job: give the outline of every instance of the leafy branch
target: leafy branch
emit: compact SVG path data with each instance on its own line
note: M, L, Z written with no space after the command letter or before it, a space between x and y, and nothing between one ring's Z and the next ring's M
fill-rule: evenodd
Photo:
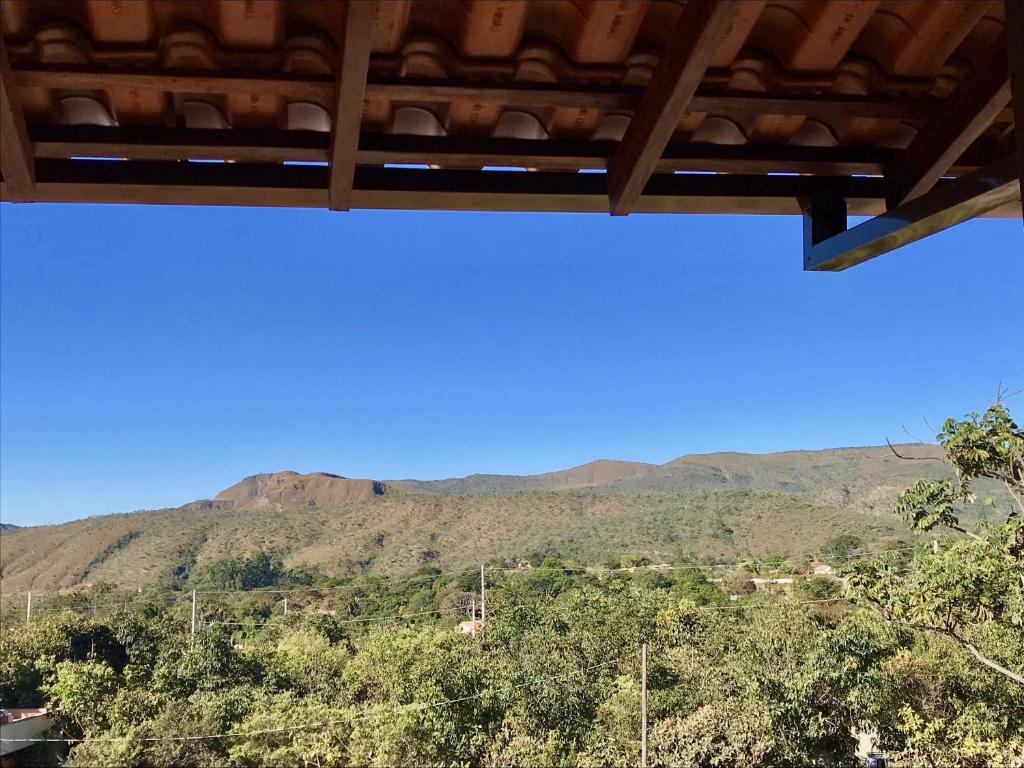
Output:
M947 637L983 665L1019 686L1024 686L1024 673L999 663L974 641L973 630L985 624L996 624L1019 632L1024 626L1024 443L1024 434L1003 404L997 401L983 415L969 414L962 420L948 419L937 436L953 475L945 480L920 480L900 495L893 509L917 531L926 532L941 526L967 537L942 550L916 552L906 573L882 562L862 562L854 568L850 583L855 593L890 623ZM967 529L961 522L961 506L975 502L973 484L979 477L1003 482L1015 504L1001 525L982 524L978 533ZM914 459L900 454L890 443L889 447L899 458Z

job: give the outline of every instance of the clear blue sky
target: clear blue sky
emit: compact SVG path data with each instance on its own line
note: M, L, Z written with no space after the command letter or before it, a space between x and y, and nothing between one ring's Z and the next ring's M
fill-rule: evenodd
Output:
M802 273L797 217L685 217L356 212L4 204L0 209L2 277L0 508L4 522L37 524L109 512L174 505L213 494L248 474L289 468L375 478L437 478L477 472L526 473L558 469L602 457L662 462L685 453L730 450L758 452L906 440L901 425L929 438L924 423L985 406L998 387L1024 388L1024 234L1019 220L975 221L841 274Z

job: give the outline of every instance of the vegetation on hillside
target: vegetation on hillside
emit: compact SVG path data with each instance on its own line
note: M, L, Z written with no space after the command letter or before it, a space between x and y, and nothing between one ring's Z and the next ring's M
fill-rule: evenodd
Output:
M934 548L917 555L909 572L876 561L859 564L853 582L861 594L889 621L948 638L988 668L1024 689L1024 670L1019 668L1024 655L1024 433L1001 403L994 404L981 416L971 414L963 420L947 420L938 436L955 476L950 480L922 480L902 494L894 509L918 530L926 533L943 527L964 536L945 544L936 540ZM975 531L963 527L961 507L975 501L975 484L980 477L1003 483L1010 500L1001 523L982 522Z
M334 577L374 573L403 576L428 563L447 570L525 556L532 552L555 553L585 562L599 562L611 554L632 553L666 563L685 556L707 562L773 554L795 557L816 552L827 538L845 532L872 544L908 535L905 527L896 522L835 507L821 506L776 493L740 491L632 495L574 491L547 491L464 496L410 494L383 496L340 506L214 510L190 508L92 518L57 526L31 528L3 534L1 555L4 592L66 588L85 583L108 583L137 588L161 582L168 587L198 565L237 555L271 552L284 554L289 566L309 564Z

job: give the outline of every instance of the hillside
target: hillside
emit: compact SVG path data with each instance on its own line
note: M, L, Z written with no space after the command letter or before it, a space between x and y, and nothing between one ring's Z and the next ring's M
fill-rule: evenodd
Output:
M156 582L177 570L224 556L266 550L287 551L289 564L313 563L334 576L362 571L404 573L431 562L445 569L467 567L485 561L555 551L591 562L626 553L644 554L657 559L672 559L684 555L719 558L753 555L814 553L835 533L853 533L869 541L902 534L897 522L775 494L740 491L634 495L544 491L466 496L384 495L331 507L299 505L284 509L266 504L210 511L197 504L168 510L96 517L55 526L35 527L4 533L1 562L4 591L62 588L81 583L102 581L133 586Z
M897 494L920 478L945 478L950 472L941 461L942 449L936 445L913 444L896 446L901 455L912 457L917 460L901 460L886 446L753 454L727 452L684 456L659 465L639 462L602 460L559 471L526 476L477 474L461 478L429 481L405 480L389 483L394 487L422 493L466 495L559 489L596 490L602 493L623 494L671 493L684 494L696 491L744 489L788 494L816 503L841 507L867 513L887 515ZM979 484L979 491L1000 497L1002 492L996 484Z
M262 550L284 551L292 564L311 563L332 574L409 571L429 562L448 568L548 551L593 561L630 552L658 558L730 558L746 555L814 553L829 536L850 532L870 541L906 533L888 513L897 492L922 476L942 476L946 470L939 461L901 461L886 448L853 448L756 455L729 453L686 456L660 465L621 461L599 461L566 470L529 476L480 475L437 481L351 479L327 473L278 472L251 476L209 498L171 509L96 517L62 524L2 531L0 574L4 590L47 589L101 581L134 586L158 581L218 557ZM905 445L900 451L922 458L938 458L937 447Z
M324 472L302 474L292 471L252 475L222 491L210 501L221 507L227 505L240 509L258 508L272 506L290 507L312 503L316 506L330 506L368 499L385 493L385 484L376 481L360 479L351 479Z

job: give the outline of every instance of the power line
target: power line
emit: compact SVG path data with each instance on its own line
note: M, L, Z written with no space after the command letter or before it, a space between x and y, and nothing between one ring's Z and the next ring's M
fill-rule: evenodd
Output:
M694 610L701 611L732 610L741 610L764 609L774 607L778 604L795 606L800 605L823 604L841 602L855 602L855 598L840 598L831 598L800 601L783 601L780 603L758 603L738 605L718 606L694 606Z
M366 623L396 619L404 619L433 614L460 613L462 609L452 608L446 608L421 611L412 613L397 614L382 616L358 617L347 619L336 620L336 623ZM205 626L240 626L249 627L266 626L276 622L234 622L215 621L211 622L206 622Z
M354 590L372 587L378 582L368 580L361 582L342 585L297 587L217 590L197 590L198 595L210 595L233 594L256 595L290 594L297 592L325 592L345 590ZM380 579L380 583L385 586L464 575L476 571L476 567L453 571L442 571L432 574L396 579L387 576L371 577ZM144 593L130 602L143 601L147 599L159 599L163 596L179 598L188 598L190 593L173 591L161 593ZM77 594L88 594L83 592L68 594L59 592L42 592L32 591L33 599L39 596L71 597ZM26 596L27 591L0 595L4 599ZM121 604L126 601L117 601Z
M681 571L711 571L732 566L749 564L750 561L735 561L730 563L720 563L712 565L672 565L652 564L641 566L601 570L586 570L578 568L561 568L545 567L513 569L494 567L487 569L493 572L524 574L534 572L553 572L593 577L606 573L638 572L650 571L657 572L666 570ZM183 593L170 593L163 596L155 595L143 595L127 601L121 600L95 604L83 602L62 606L43 606L33 605L33 615L52 615L68 611L76 613L98 609L114 608L152 601L161 601L168 604L178 601L186 602L190 595ZM269 594L290 594L296 592L327 592L363 588L363 583L333 587L313 587L282 590L227 590L215 592L197 592L197 595L209 594L234 595ZM388 584L398 584L470 573L474 568L460 571L442 572L436 574L393 581ZM863 550L861 554L877 554L882 557L906 552L914 548L909 546L882 550ZM840 560L860 559L861 555L852 554ZM215 624L231 624L231 622L207 622L207 626ZM238 622L239 626L250 624Z
M747 559L723 561L709 564L690 564L651 566L642 566L587 570L590 566L553 568L547 567L508 568L497 566L487 567L487 571L510 573L557 571L565 573L612 572L634 571L643 568L681 570L710 570L747 565L756 566L776 565L766 560ZM289 594L299 592L322 592L359 589L373 586L375 582L365 581L346 585L222 590L197 590L198 595L237 594L253 595L268 594ZM886 554L913 550L916 545L908 543L894 546L880 545L870 548L865 547L851 550L843 557L829 558L830 562L843 562L858 558L862 555L881 553ZM452 571L440 571L434 574L395 579L385 576L378 577L386 584L400 584L463 575L476 571L475 567ZM172 591L161 593L143 593L128 603L168 597L179 598L188 597L187 593ZM8 600L26 596L28 592L0 592L0 600ZM69 597L66 593L32 591L33 599L43 596ZM121 604L126 601L116 601Z
M724 568L743 566L776 565L765 561L735 560L709 564L683 564L679 565L657 564L609 569L554 567L502 568L496 566L486 569L493 573L525 574L539 572L554 572L572 575L598 576L604 573L624 573L672 571L712 572ZM52 615L67 611L78 612L118 607L153 601L163 601L169 605L176 601L186 601L190 595L176 591L162 594L149 593L136 596L130 600L120 600L103 603L91 603L83 602L65 606L38 606L38 596L63 596L58 593L33 593L33 615ZM329 587L315 586L280 589L196 591L196 595L272 595L301 593L325 593L373 588L373 581ZM832 563L839 564L875 555L882 557L907 553L914 549L915 545L909 543L899 546L881 546L851 550L845 557L832 559ZM443 572L394 580L384 577L381 586L390 586L464 575L476 570L467 568L462 570Z
M373 582L359 583L326 587L299 587L282 589L274 588L247 590L240 589L236 590L199 590L196 594L203 595L234 594L258 595L263 594L288 594L297 592L355 590L372 586ZM392 580L388 577L383 577L385 585L400 584L421 581L435 580L447 576L453 576L467 574L475 571L475 569L465 569L460 571L441 572L434 574Z
M599 575L603 573L640 572L647 570L656 571L666 570L685 571L713 571L718 569L743 566L774 566L778 564L765 560L733 560L709 564L651 564L613 568L604 568L589 566L569 567L531 566L519 568L510 568L495 566L486 569L492 572L523 574L539 572L554 572L575 575ZM840 558L831 558L830 563L842 563L862 559L866 555L888 556L894 554L909 552L915 548L909 544L904 546L879 548L854 552Z
M104 603L79 603L61 606L33 606L33 615L49 615L62 613L66 611L77 613L98 609L113 608L144 603L150 600L159 600L169 604L178 601L186 602L189 596L185 594L174 593L163 597L142 597L127 601L115 601ZM604 572L625 572L673 570L700 570L727 567L728 563L714 566L688 566L652 565L633 568L610 569ZM496 571L508 573L529 573L535 571L564 573L589 576L600 575L601 571L581 571L578 569L564 568L503 569L491 568L492 572ZM308 591L320 592L336 589L358 588L358 585L348 585L344 587L330 588L308 588ZM907 550L887 550L880 553L882 556ZM253 594L245 591L225 592L221 594ZM207 624L226 624L230 622L208 622ZM468 568L466 571L448 573L470 573Z
M368 712L348 718L252 731L201 735L178 736L138 737L125 736L121 737L67 738L14 739L0 738L0 741L10 743L64 743L68 744L90 742L121 742L125 741L144 742L184 742L233 738L244 738L322 728L383 717L391 712ZM496 695L530 687L536 683L547 682L564 678L579 673L583 674L619 663L623 657L618 657L613 659L578 670L571 670L557 675L533 678L525 682L499 689L491 689L457 698L432 702L389 705L395 708L405 710L409 709L418 710L434 708L479 699L489 695Z

